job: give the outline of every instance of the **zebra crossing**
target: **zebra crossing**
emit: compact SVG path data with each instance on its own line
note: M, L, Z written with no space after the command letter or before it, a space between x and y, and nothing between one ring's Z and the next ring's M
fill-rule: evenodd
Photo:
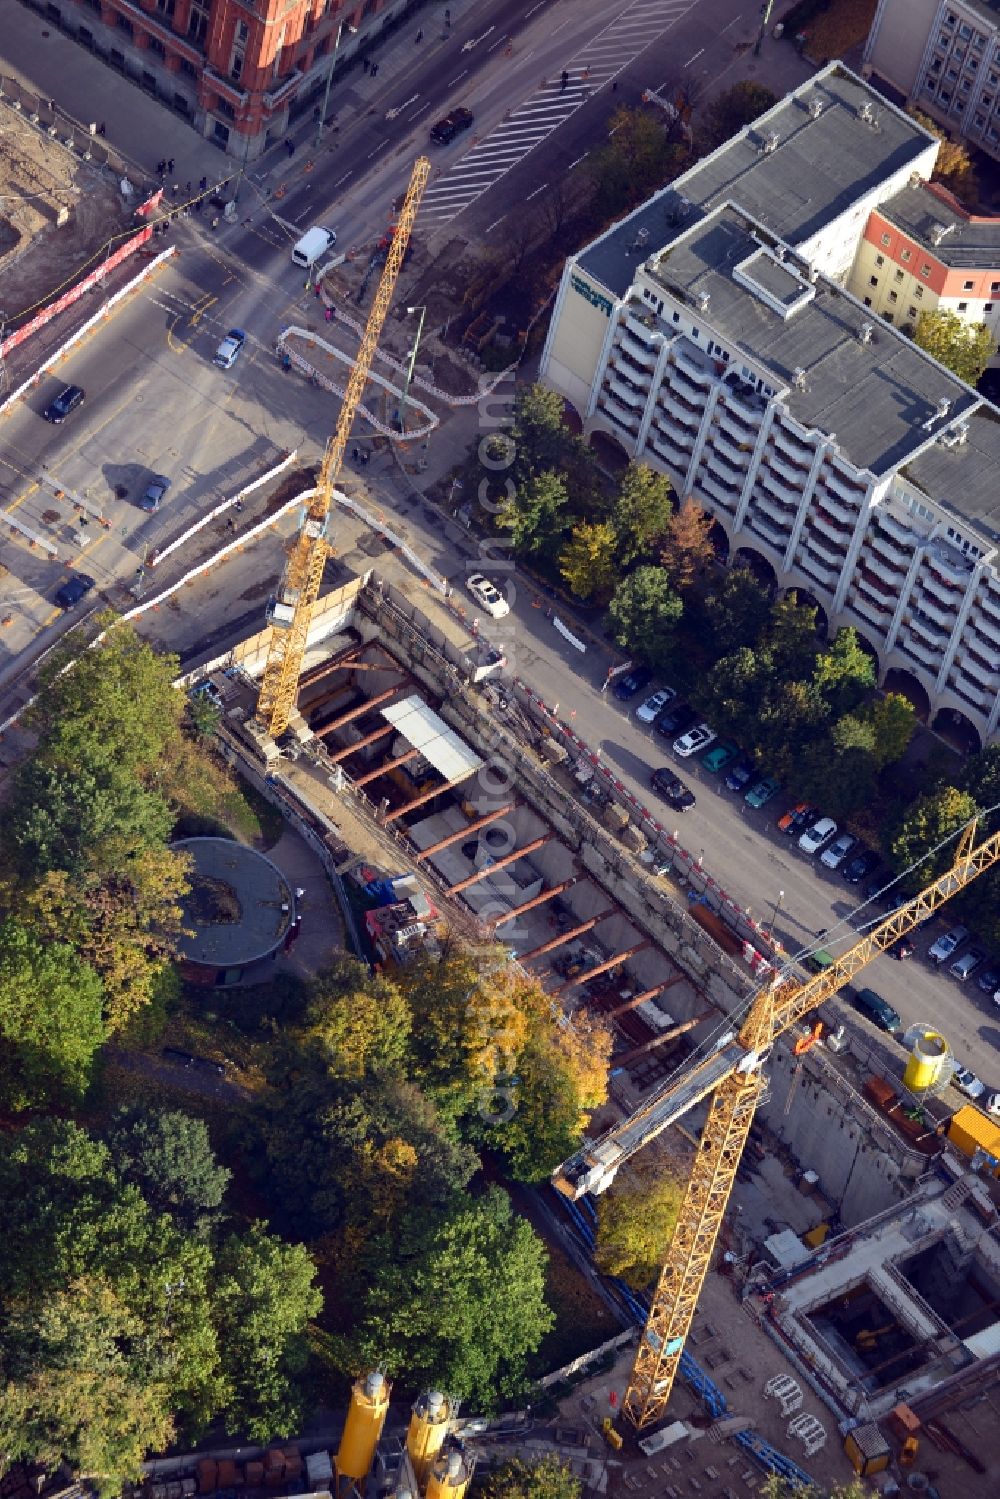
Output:
M565 63L566 82L557 73L514 109L486 138L476 144L448 170L427 186L417 219L425 229L448 223L473 203L557 129L599 89L609 83L654 40L691 9L696 0L634 0L617 17Z

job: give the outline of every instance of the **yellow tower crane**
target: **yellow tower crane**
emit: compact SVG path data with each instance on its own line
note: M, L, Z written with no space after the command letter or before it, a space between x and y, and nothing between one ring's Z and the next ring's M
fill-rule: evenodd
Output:
M319 593L327 556L331 548L326 538L334 485L338 477L355 415L367 383L372 362L430 170L428 158L417 158L356 358L346 388L337 425L326 447L317 483L287 561L278 593L269 610L271 634L257 705L257 718L275 738L287 728L295 703L313 608Z
M639 1431L659 1420L666 1406L764 1082L763 1067L775 1042L825 1000L835 994L872 959L935 912L948 899L1000 860L1000 831L975 846L975 820L962 829L951 868L871 931L822 973L803 984L785 971L756 995L740 1031L653 1094L630 1116L566 1161L553 1175L554 1186L571 1198L605 1190L622 1163L705 1096L712 1095L687 1191L639 1346L622 1410Z

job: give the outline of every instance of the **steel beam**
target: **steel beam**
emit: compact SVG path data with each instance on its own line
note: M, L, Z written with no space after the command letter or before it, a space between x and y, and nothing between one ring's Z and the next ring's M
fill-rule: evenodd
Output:
M454 895L521 858L525 857L540 848L555 836L549 831L522 848L515 850L503 858L485 866L463 880L449 887L447 891L447 895Z
M549 889L543 891L530 900L495 919L492 924L494 929L516 918L561 894L577 882L577 877L575 876Z
M489 813L467 825L458 831L450 834L441 839L416 855L417 862L427 859L443 849L475 832L515 809L518 803L512 802L503 806L500 810Z
M421 752L419 748L411 748L402 755L387 761L376 769L367 773L353 781L354 786L359 788L400 766L418 756Z
M395 731L395 726L391 724L386 724L347 747L327 756L333 764L347 758L356 751L366 748Z
M544 943L526 953L519 955L519 962L528 962L591 930L604 920L616 914L614 908L603 911L596 916Z
M431 800L436 796L460 784L466 777L461 777L440 784L423 793L389 814L384 818L384 826L389 824L410 811Z
M555 998L624 962L651 944L648 940L644 940L626 951L611 958L589 970L584 972L549 992L549 998Z
M319 664L301 677L299 686L300 691L338 670L352 663L367 647L363 644L348 646L343 652L332 658Z
M695 1017L659 1033L649 1040L621 1055L612 1059L614 1069L624 1068L644 1055L690 1031L711 1015L713 1011L705 1011Z
M396 694L401 688L403 684L397 683L355 708L347 712L315 732L321 737L324 737L356 718L361 716Z
M607 1018L613 1019L635 1008L645 1001L655 997L667 989L684 981L685 975L677 975L635 996L606 1012Z

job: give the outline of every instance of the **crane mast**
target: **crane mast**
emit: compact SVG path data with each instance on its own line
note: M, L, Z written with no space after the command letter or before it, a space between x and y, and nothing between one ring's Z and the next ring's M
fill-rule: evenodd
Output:
M701 1098L712 1095L683 1204L640 1341L622 1408L628 1420L641 1431L662 1417L669 1396L764 1083L763 1067L775 1042L825 1000L834 995L874 957L916 927L961 889L1000 861L1000 831L975 846L975 820L962 829L951 868L873 929L823 972L803 984L786 972L758 992L735 1041L731 1036L674 1082L659 1090L634 1113L554 1172L554 1184L566 1195L576 1198L595 1185L600 1191L609 1184L618 1166Z
M330 550L327 534L334 485L338 477L355 415L363 394L430 170L430 162L425 156L417 158L359 348L348 382L336 427L327 443L317 483L287 560L278 594L269 611L271 634L257 705L257 717L274 739L287 728L295 703L313 608L319 593L327 556Z

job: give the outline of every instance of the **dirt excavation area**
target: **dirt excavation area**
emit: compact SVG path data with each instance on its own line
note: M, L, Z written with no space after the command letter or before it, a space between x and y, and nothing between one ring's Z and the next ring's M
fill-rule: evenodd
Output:
M16 110L5 100L0 102L0 306L5 312L5 331L9 333L46 303L63 291L101 255L106 245L131 226L136 198L130 206L122 199L117 178L82 158L63 143L63 132L53 138L48 135L44 116L35 125L23 110Z

